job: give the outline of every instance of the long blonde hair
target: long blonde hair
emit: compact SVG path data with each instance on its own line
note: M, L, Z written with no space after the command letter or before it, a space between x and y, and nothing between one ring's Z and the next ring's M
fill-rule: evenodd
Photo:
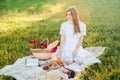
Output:
M70 6L72 7L68 7L66 11L66 16L67 14L67 12L71 12L71 15L73 19L74 30L74 34L80 33L81 31L79 25L80 27L79 23L79 19L77 10L75 6Z

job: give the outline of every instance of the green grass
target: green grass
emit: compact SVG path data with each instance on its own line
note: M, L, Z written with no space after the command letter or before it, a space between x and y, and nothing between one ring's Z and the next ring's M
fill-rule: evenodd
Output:
M88 66L82 76L78 77L77 80L119 80L120 78L120 58L119 60L120 54L120 42L119 44L120 36L120 31L119 26L120 28L120 23L118 22L120 18L120 5L119 0L103 0L99 1L95 0L47 0L0 0L0 68L2 68L7 65L12 64L19 58L24 56L31 55L31 53L29 49L28 41L32 39L38 39L42 40L47 37L51 41L53 41L60 38L59 32L60 26L62 22L66 21L65 12L66 8L71 5L75 5L78 8L80 16L80 20L86 23L87 27L87 35L84 39L83 45L84 47L97 46L102 46L107 47L104 52L99 58L102 62L103 63ZM0 76L0 80L13 80L13 78L9 76Z

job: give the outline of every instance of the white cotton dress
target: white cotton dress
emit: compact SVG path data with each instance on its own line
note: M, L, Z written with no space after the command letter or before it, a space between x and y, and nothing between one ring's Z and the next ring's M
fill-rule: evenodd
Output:
M80 37L82 36L80 35L86 36L86 26L83 22L79 22L81 33L75 34L74 33L74 27L69 21L65 21L67 22L62 23L60 30L60 34L64 34L66 37L65 42L62 53L62 59L63 61L68 60L81 60L81 62L82 62L84 66L86 66L93 63L97 63L101 61L100 60L96 58L93 54L89 52L84 49L83 50L82 44L79 49L78 54L75 58L73 58L72 53L74 50L78 42Z

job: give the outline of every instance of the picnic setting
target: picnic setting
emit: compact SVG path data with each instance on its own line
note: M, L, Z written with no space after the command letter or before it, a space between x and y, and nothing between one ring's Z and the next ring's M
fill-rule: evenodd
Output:
M120 42L119 44L120 38L120 28L119 30L120 25L119 21L120 17L120 10L119 12L120 5L119 0L103 0L99 1L95 0L0 0L0 80L120 80Z

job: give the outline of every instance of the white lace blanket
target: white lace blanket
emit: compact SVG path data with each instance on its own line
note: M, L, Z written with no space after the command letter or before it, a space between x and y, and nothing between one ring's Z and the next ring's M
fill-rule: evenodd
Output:
M46 78L47 76L45 75L49 73L50 75L50 72L48 72L42 69L42 67L26 67L25 64L25 59L30 58L31 58L31 56L27 56L27 57L20 58L17 60L16 61L14 64L10 65L8 65L4 67L1 69L0 70L0 75L9 75L17 79L18 80L52 80L48 78ZM98 56L104 51L105 47L87 47L89 48L84 48L87 50L92 53L97 57ZM61 76L65 76L66 79L66 75L65 75L61 73L60 77ZM58 80L60 79L55 78Z

